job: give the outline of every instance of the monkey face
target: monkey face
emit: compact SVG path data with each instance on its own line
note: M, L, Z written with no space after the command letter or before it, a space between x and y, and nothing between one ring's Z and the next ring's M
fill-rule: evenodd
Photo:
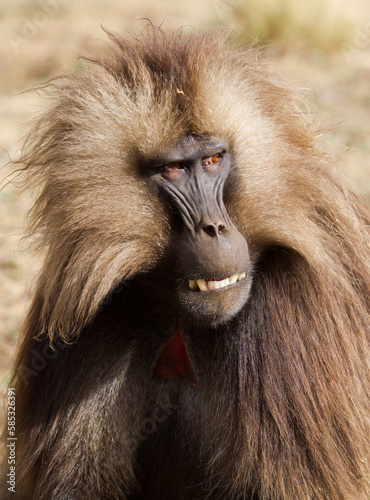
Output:
M224 203L224 187L230 179L232 170L232 156L225 141L218 138L201 138L190 135L180 142L171 150L156 160L150 180L159 195L163 197L171 208L177 223L177 234L174 240L174 252L175 272L178 277L176 291L180 307L189 319L217 324L228 319L239 311L248 298L251 284L249 252L247 242L232 222Z

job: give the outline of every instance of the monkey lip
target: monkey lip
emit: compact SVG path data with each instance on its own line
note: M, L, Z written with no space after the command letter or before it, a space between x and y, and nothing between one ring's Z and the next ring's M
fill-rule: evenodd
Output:
M191 290L199 292L202 292L222 289L234 284L246 278L246 272L241 273L232 275L221 280L217 281L206 281L203 279L189 280L188 285Z

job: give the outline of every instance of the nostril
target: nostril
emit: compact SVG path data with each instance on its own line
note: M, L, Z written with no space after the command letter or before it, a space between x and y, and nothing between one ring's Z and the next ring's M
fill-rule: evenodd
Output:
M203 231L207 234L212 237L216 236L216 229L214 225L208 225L204 227L203 226Z
M218 233L220 235L224 233L225 229L225 228L224 224L220 223L211 223L213 224L208 224L206 225L202 228L204 232L208 235L212 237L216 237Z

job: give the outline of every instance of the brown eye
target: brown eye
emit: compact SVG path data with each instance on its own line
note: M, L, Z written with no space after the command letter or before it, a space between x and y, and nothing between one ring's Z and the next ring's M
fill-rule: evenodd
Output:
M164 166L164 170L167 172L174 172L183 168L180 163L175 163Z
M217 164L221 161L222 157L222 154L216 154L202 160L202 166L205 167L209 167Z
M161 174L169 179L176 179L181 176L181 175L184 171L184 167L179 163L172 163L174 164L169 164L164 166Z

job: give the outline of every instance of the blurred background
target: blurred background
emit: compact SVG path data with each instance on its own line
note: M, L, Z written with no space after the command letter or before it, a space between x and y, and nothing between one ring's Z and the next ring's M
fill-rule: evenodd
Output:
M27 306L34 277L40 264L40 257L34 255L28 243L21 239L26 221L27 210L32 202L32 194L26 191L22 192L14 183L6 183L6 177L15 169L8 162L17 157L30 118L42 105L37 94L21 92L61 71L72 71L77 68L76 56L101 50L107 38L100 25L127 36L134 35L145 28L148 20L167 31L173 31L183 26L186 34L219 25L233 28L240 43L249 43L254 40L264 46L272 68L297 86L314 91L305 91L306 96L320 112L320 119L329 130L325 137L325 147L339 162L339 167L362 197L370 202L370 0L210 0L95 0L74 2L70 0L0 0L0 179L3 187L0 193L0 387L1 393L7 386L21 319Z

